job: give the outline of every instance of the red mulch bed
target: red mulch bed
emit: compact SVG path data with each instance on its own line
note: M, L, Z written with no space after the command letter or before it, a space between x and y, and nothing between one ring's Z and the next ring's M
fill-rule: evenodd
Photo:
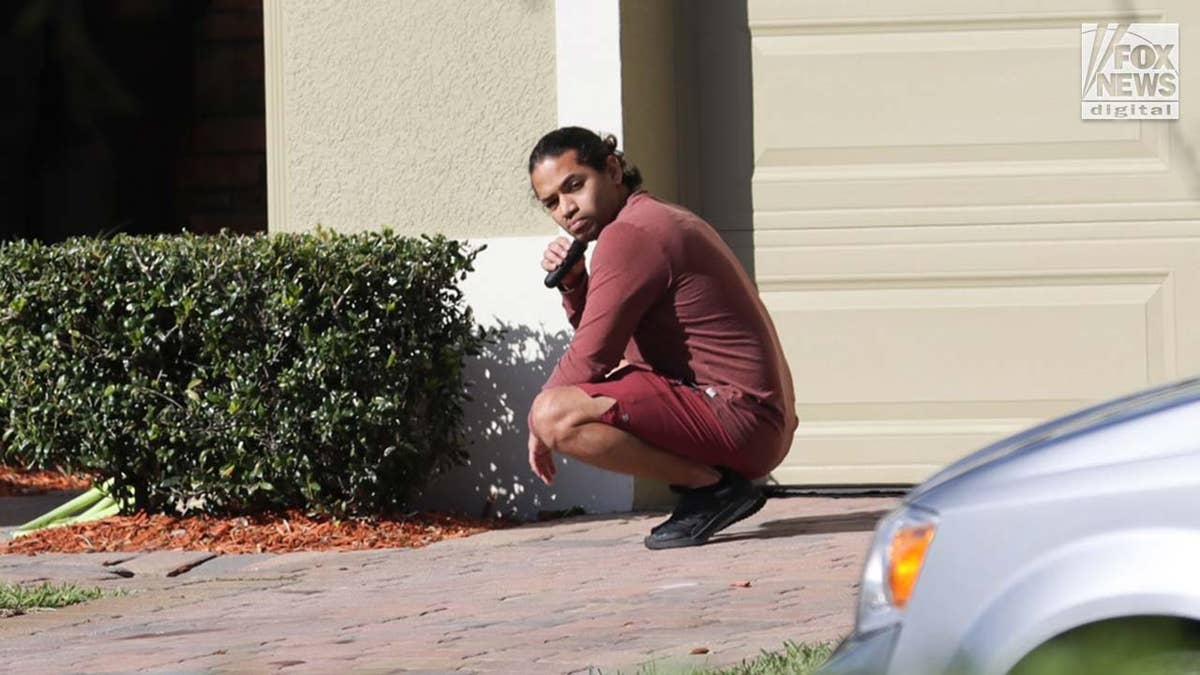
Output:
M34 495L63 490L88 490L91 486L91 478L87 476L69 475L56 471L30 470L0 465L0 497Z
M467 536L488 530L512 526L511 522L493 519L487 520L456 515L418 513L404 518L354 519L339 520L311 517L294 510L285 514L238 517L146 515L116 516L97 521L36 531L0 546L0 554L53 552L66 553L91 552L129 552L177 549L229 553L287 552L297 551L332 551L421 547L440 540ZM85 489L90 487L90 480L51 471L31 471L0 466L0 496L41 494L52 490Z
M93 522L41 530L19 537L0 549L0 553L76 552L127 552L174 549L207 551L217 553L250 553L306 551L335 551L421 547L440 540L463 537L492 529L510 526L507 522L441 514L418 514L400 519L333 520L326 518L311 518L298 511L276 516L233 517L148 515L116 516Z

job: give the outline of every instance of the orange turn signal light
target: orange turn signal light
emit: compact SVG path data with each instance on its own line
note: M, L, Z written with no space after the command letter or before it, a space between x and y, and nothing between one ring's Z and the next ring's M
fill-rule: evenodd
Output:
M893 536L890 548L888 582L893 604L899 608L904 607L908 601L914 588L930 544L934 536L935 528L933 524L923 524L898 530Z

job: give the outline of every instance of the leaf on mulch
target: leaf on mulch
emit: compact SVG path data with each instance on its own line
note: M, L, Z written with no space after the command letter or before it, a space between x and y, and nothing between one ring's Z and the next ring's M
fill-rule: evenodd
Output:
M197 550L218 553L243 553L313 551L334 551L420 547L445 539L464 537L488 530L511 526L507 521L477 519L464 516L440 514L420 514L398 519L357 519L343 520L310 517L293 510L281 515L224 518L204 515L183 517L140 514L110 517L103 520L35 531L12 541L0 549L0 553L79 552L122 552L164 550Z
M0 465L0 497L9 496L21 496L42 494L53 491L76 490L86 490L91 488L91 477L79 475L69 475L56 471L26 469Z

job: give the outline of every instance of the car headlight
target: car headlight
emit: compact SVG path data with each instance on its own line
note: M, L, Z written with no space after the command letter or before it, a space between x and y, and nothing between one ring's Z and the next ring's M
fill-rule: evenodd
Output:
M867 559L861 585L856 630L860 635L871 632L898 622L915 586L937 527L936 513L911 505L906 505L886 516L878 525Z

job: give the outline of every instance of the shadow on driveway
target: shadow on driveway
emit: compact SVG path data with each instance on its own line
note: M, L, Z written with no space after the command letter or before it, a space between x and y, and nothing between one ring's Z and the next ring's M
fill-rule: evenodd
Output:
M868 532L873 531L878 521L887 514L889 510L871 510L839 514L808 516L780 519L763 522L754 530L717 534L707 543L714 544L751 539L769 539L814 534L827 534L849 532Z

